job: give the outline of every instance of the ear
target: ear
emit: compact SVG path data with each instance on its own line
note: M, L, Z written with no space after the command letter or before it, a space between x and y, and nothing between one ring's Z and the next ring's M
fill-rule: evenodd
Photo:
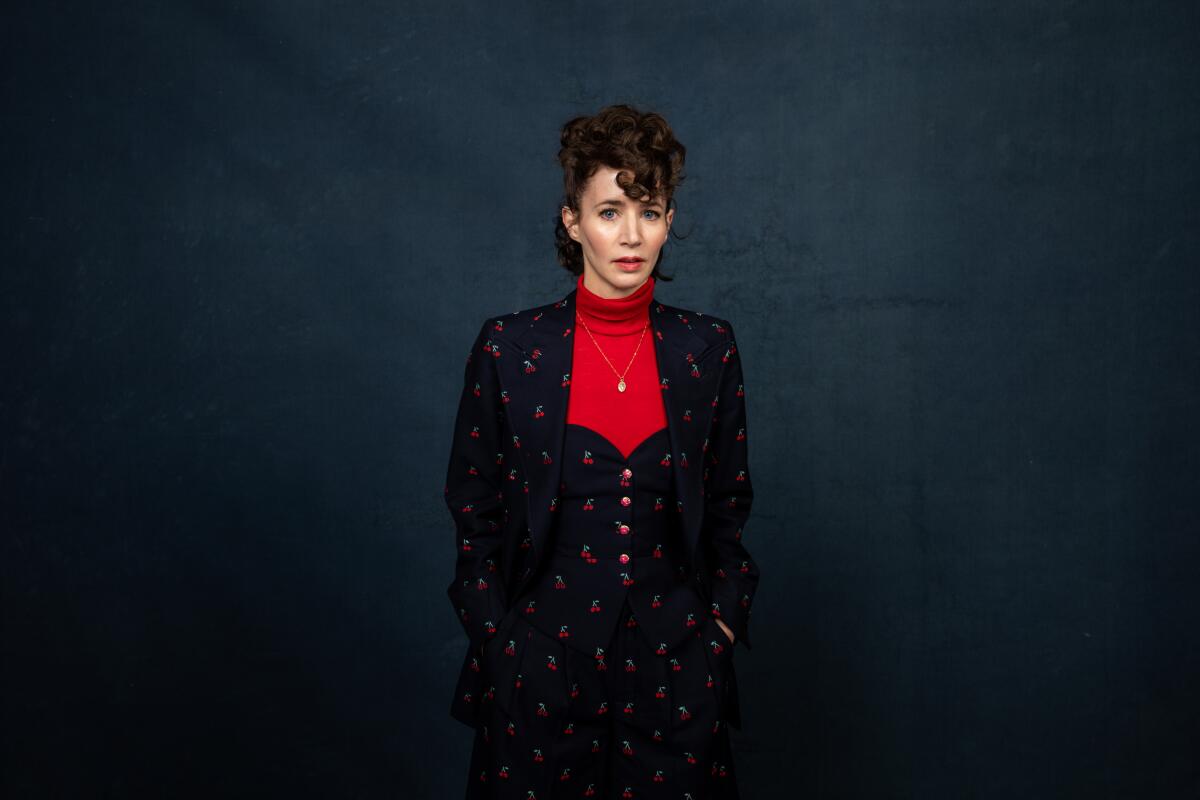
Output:
M666 225L668 232L673 221L673 218L675 213L675 209L671 208L666 212L665 219Z
M578 225L578 215L566 206L561 207L561 216L563 224L571 238L577 241L579 240Z

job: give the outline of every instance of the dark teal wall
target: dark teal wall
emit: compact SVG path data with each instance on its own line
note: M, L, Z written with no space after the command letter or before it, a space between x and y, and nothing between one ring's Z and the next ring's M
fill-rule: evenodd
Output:
M735 740L744 796L755 798L1168 798L1196 796L1200 657L1200 434L1195 393L1200 386L1200 116L1196 3L932 2L918 3L210 3L29 4L0 25L3 100L0 445L3 606L3 786L6 797L459 797L470 734L446 715L464 640L443 591L452 574L453 526L440 496L463 357L483 317L558 299L572 286L552 257L558 125L618 100L661 110L689 149L684 187L660 299L731 319L743 354L756 498L745 540L762 565L754 652L736 652L746 725Z

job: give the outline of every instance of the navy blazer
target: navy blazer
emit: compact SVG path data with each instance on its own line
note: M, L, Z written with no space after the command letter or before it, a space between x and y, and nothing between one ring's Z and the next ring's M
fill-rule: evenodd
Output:
M446 477L444 497L456 526L456 574L446 590L469 640L451 707L452 717L474 726L481 690L480 651L534 574L547 550L556 515L573 352L576 288L560 301L485 319L468 354ZM688 572L711 614L729 625L737 641L750 648L749 619L760 571L742 542L742 529L750 513L753 494L749 471L742 367L732 326L726 320L652 301L650 319L666 414ZM732 724L740 726L732 673Z

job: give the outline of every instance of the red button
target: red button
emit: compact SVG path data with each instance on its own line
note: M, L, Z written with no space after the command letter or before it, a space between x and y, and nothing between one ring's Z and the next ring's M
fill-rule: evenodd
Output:
M632 477L632 470L626 467L621 473L624 478L628 479Z
M620 500L621 506L629 506L631 503L631 498L627 496L623 496Z
M618 530L620 534L625 535L629 533L630 529L628 525L623 524L619 526Z
M619 561L623 564L628 563L630 559L629 555L625 553L621 553L619 556Z

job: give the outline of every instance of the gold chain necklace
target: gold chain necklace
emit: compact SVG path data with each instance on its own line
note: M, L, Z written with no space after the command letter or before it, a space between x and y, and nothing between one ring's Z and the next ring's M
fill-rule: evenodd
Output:
M581 317L579 321L583 326L603 358L617 376L618 378L617 388L620 393L626 391L626 384L624 380L624 376L629 370L639 350L644 337L645 333L649 326L648 319L643 329L637 345L628 365L623 373L617 373L611 362L600 347L594 336Z

